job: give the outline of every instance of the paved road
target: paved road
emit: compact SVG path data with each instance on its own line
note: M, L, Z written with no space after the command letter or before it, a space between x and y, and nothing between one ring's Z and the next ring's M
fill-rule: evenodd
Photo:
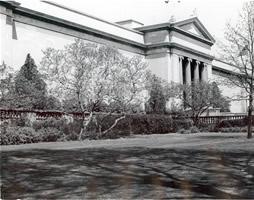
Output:
M94 141L43 144L3 147L1 154L1 169L2 199L78 199L82 198L103 199L131 199L150 198L154 199L173 198L185 199L196 198L221 198L254 199L254 140L246 140L245 135L239 134L210 134L180 135L175 134L169 135L161 135L141 136L129 139Z

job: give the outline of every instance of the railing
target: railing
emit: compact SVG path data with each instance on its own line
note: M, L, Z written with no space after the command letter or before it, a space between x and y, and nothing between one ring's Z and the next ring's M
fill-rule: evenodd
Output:
M247 117L247 115L228 115L224 116L200 116L199 119L199 123L204 124L214 124L218 123L223 120L238 120L243 119Z
M84 113L80 112L73 112L53 111L31 110L8 109L1 109L0 107L0 120L17 119L21 119L23 116L30 115L30 117L33 117L37 120L44 120L51 117L58 119L63 117L65 116L69 116L75 118L82 118L85 114L85 117L89 115L88 111ZM218 123L223 120L237 120L246 118L247 115L227 115L225 116L200 116L199 119L199 123L204 124L214 124ZM174 119L182 119L178 117ZM190 119L192 118L190 117L186 117Z
M85 116L89 114L90 113L75 112L71 112L53 111L47 111L37 110L33 110L7 109L0 109L0 120L16 119L20 119L24 116L26 115L30 115L30 117L35 117L37 121L38 120L43 120L52 117L57 119L61 118L65 116L71 116L75 118L82 118L84 114Z
M224 120L242 120L246 118L248 116L246 115L240 114L242 115L232 115L216 116L200 116L198 119L198 123L200 124L207 125L212 124L216 124ZM195 120L191 117L173 117L173 119L190 119ZM254 116L252 116L252 117L254 121Z

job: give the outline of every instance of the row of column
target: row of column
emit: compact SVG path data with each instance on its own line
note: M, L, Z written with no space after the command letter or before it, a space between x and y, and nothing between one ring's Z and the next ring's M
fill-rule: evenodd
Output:
M208 79L208 64L190 58L182 57L184 56L179 56L179 68L180 78L181 83L186 84L191 84L192 82L207 81Z

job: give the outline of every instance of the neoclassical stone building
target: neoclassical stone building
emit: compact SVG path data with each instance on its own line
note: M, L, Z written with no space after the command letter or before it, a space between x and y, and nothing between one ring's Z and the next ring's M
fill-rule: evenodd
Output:
M0 1L0 51L0 61L15 68L22 66L27 53L31 53L38 63L42 56L42 50L48 47L63 48L65 45L73 42L75 38L80 38L90 42L109 45L113 46L126 55L138 55L143 56L152 72L170 82L183 83L190 83L191 81L208 80L223 80L232 71L232 67L228 64L215 58L211 53L211 48L215 42L215 40L203 25L197 17L171 23L163 23L149 26L145 26L141 23L134 20L129 20L112 23L84 13L63 6L50 1L41 1L38 9L32 9L12 1ZM231 112L238 113L246 113L247 101L243 99L240 101L231 101ZM223 94L233 99L242 93L240 89L235 87L231 88L220 84Z

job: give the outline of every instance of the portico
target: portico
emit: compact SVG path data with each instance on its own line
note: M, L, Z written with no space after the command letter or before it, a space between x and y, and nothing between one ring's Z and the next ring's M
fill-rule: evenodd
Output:
M201 81L208 81L208 72L207 68L209 67L208 64L201 61L197 60L182 56L178 56L178 62L180 62L175 64L179 67L179 79L180 77L179 83L184 84L190 84L193 82L195 83Z
M188 84L192 82L207 81L212 77L212 63L213 57L211 54L211 46L216 42L197 18L192 18L180 22L163 24L138 28L137 30L144 32L145 36L145 43L147 46L146 57L151 71L169 82ZM164 65L163 69L160 65Z

